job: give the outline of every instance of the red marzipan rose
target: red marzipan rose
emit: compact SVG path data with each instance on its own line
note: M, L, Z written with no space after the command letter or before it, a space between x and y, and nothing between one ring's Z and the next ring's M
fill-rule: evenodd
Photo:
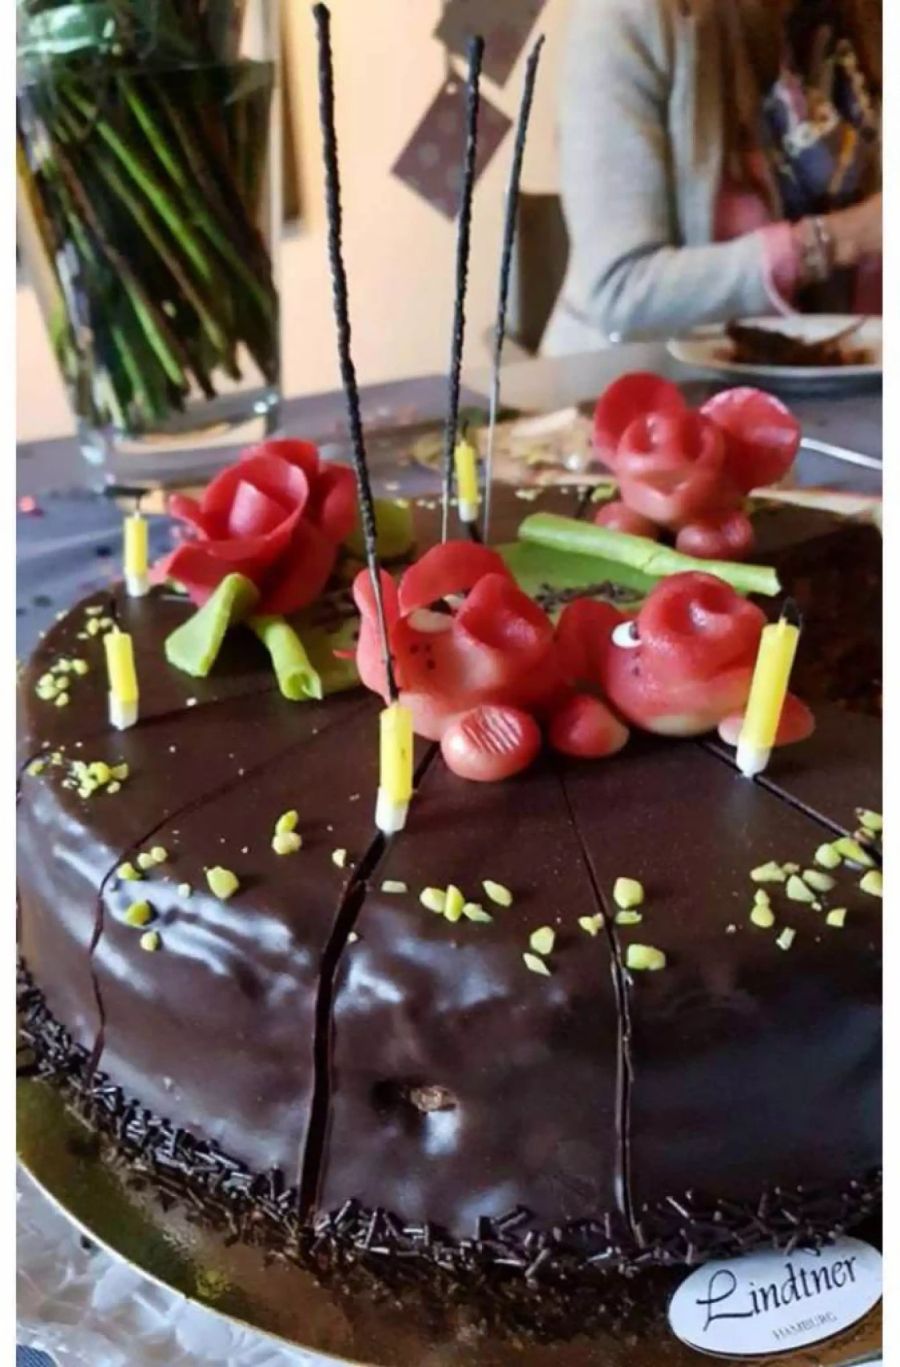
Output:
M190 527L189 538L155 566L155 578L170 578L183 585L195 603L203 604L226 575L238 572L253 582L261 595L256 611L262 615L285 615L301 609L319 596L332 572L339 544L352 532L356 517L354 474L347 466L321 464L316 446L301 440L270 440L245 451L240 459L212 479L199 500L176 494L169 499L169 511Z

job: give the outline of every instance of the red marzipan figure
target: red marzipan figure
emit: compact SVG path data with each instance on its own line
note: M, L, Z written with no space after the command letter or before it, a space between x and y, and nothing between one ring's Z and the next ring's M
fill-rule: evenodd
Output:
M620 499L602 507L594 521L621 531L656 539L662 528L674 533L677 550L700 558L741 559L753 545L753 529L743 507L749 490L776 482L788 471L796 455L801 435L799 423L777 398L753 388L735 388L715 395L697 411L687 406L677 386L651 373L639 372L621 376L602 394L595 407L593 441L595 454L617 477Z
M717 728L726 741L736 742L766 616L715 576L694 572L672 575L655 587L634 619L603 602L583 598L567 605L555 627L545 612L519 589L497 552L467 541L452 541L431 549L395 582L381 574L390 643L401 701L411 708L416 733L439 743L448 766L463 778L485 781L506 778L526 768L538 754L544 734L552 748L575 757L600 758L618 752L628 739L630 725L663 735L692 736ZM386 698L385 676L371 580L366 570L354 580L354 597L362 617L356 662L364 685ZM782 716L776 744L804 739L813 729L813 718L803 703L789 695Z

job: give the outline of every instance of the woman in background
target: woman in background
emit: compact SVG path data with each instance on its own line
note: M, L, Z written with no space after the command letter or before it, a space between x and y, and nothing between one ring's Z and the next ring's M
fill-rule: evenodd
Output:
M547 355L589 349L623 338L683 332L695 325L779 311L881 312L881 0L573 0L562 92L561 186L571 248L567 276L541 348Z

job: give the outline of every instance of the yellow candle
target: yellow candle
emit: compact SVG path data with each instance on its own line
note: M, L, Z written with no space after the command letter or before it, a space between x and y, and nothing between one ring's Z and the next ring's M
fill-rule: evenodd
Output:
M116 629L108 633L104 639L109 687L109 716L111 724L121 730L134 725L138 716L139 691L135 667L132 640L129 634Z
M775 739L788 688L799 637L799 627L783 615L779 621L763 629L743 722L738 741L736 757L737 768L746 776L751 777L765 771Z
M478 517L480 502L480 495L476 454L475 449L467 440L461 439L456 445L454 459L460 520L466 523L474 523Z
M380 778L376 810L376 825L385 834L392 834L403 829L413 789L413 736L412 715L409 708L399 703L392 703L380 713Z
M129 596L138 597L144 596L149 590L148 557L148 525L146 519L137 511L124 519L124 573L126 589Z

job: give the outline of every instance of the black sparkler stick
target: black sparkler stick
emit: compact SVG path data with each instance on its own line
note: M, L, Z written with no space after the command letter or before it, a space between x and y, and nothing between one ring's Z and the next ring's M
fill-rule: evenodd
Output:
M482 533L484 541L488 541L490 513L494 435L499 404L500 384L500 368L505 331L513 247L515 236L519 191L524 151L538 65L544 39L541 35L534 45L527 60L523 90L520 103L515 140L506 193L499 279L497 310L495 323L488 433L485 463L485 490L483 528Z
M313 9L318 42L319 112L322 137L328 231L328 249L341 376L344 389L350 430L352 459L356 476L366 561L370 573L378 618L380 639L389 700L396 701L398 692L390 646L378 561L376 519L366 454L357 381L351 351L351 330L348 305L348 287L341 242L342 224L338 155L334 116L333 66L330 33L330 13L326 5L319 3Z
M461 367L465 327L465 304L470 246L472 202L476 170L477 130L480 95L480 77L484 46L483 38L477 35L470 38L468 44L469 65L466 89L465 143L457 231L453 323L450 358L448 406L443 439L442 495L442 540L447 540L454 471L454 453L457 440Z

